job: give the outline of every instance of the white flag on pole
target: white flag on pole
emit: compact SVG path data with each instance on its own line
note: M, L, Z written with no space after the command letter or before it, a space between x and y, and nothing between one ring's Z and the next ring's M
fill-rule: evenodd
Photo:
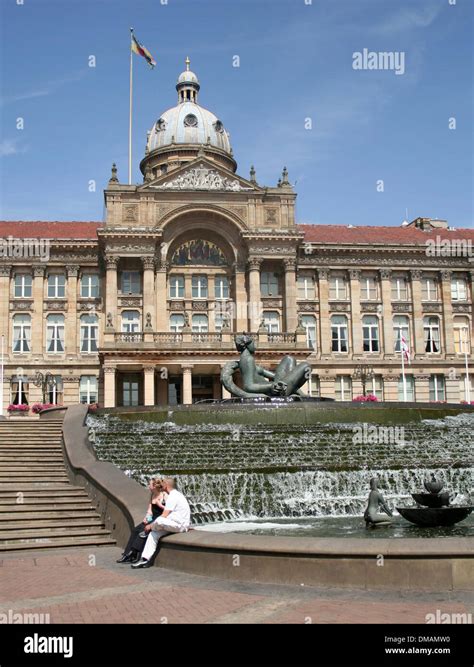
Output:
M409 365L410 363L410 351L407 340L406 339L402 333L401 338L401 350L405 360Z

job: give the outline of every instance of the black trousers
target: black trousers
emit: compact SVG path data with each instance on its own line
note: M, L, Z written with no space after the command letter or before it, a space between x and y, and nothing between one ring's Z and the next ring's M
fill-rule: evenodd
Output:
M137 552L137 554L141 554L146 542L146 537L144 538L139 537L139 534L145 529L145 524L141 523L134 527L132 531L128 542L123 553L127 554L133 550Z

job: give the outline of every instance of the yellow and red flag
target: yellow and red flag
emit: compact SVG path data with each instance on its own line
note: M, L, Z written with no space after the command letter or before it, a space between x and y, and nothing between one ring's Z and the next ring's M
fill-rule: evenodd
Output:
M131 48L133 52L144 57L150 67L153 68L156 66L156 62L153 58L151 54L146 47L139 43L135 36L132 34Z

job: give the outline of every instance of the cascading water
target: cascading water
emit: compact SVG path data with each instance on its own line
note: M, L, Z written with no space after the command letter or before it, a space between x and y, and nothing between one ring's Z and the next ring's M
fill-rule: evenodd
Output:
M361 516L365 507L369 479L374 476L379 479L379 486L392 506L407 500L412 492L422 489L424 480L433 473L445 482L445 487L465 496L471 494L474 414L462 414L455 417L407 424L402 427L382 427L357 424L330 424L269 426L221 425L206 424L182 426L171 422L127 421L115 416L88 416L90 435L99 458L112 462L144 485L150 477L167 474L177 476L180 488L190 500L195 523L227 520L242 517L274 517Z

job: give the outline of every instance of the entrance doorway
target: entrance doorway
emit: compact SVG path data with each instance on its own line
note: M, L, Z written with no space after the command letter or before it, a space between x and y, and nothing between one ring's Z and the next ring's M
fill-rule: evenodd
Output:
M119 405L125 407L131 407L138 406L143 404L142 393L142 375L138 373L124 373L119 376L118 389Z

